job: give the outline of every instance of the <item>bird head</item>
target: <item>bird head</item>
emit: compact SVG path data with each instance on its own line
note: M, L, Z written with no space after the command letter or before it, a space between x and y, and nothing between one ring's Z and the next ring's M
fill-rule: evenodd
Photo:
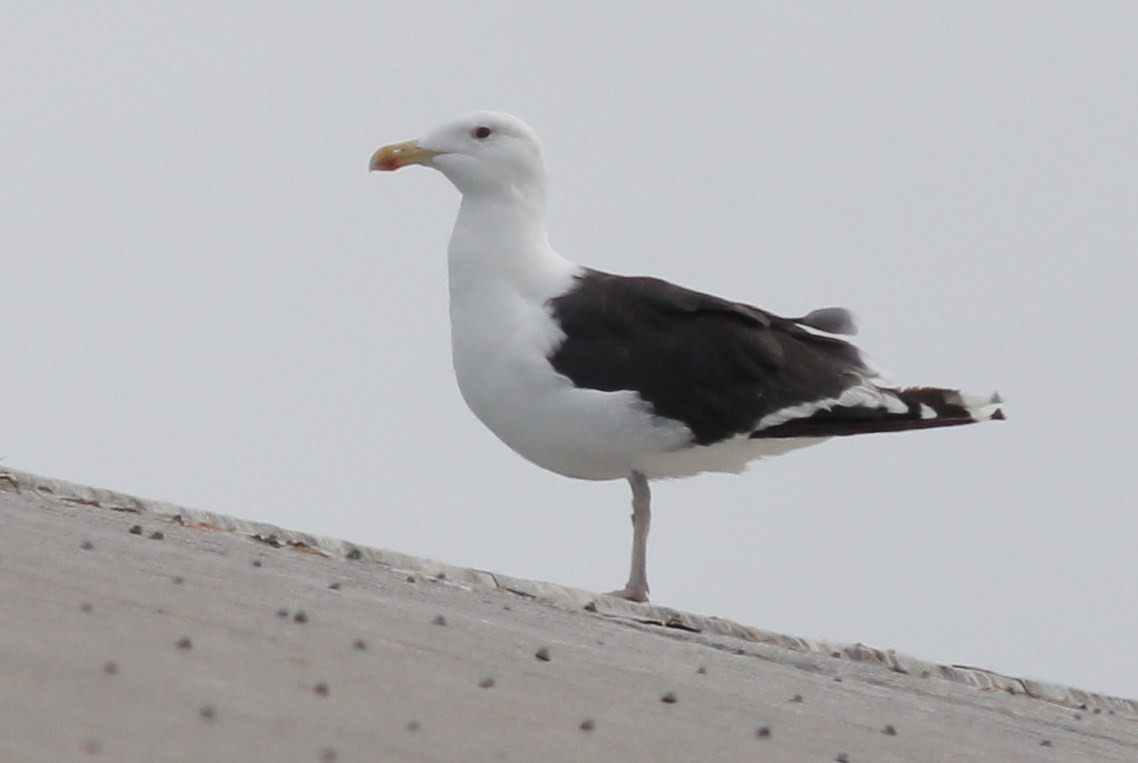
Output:
M546 172L540 144L533 130L518 118L501 112L480 111L467 114L434 129L419 139L383 146L372 155L369 167L372 171L391 171L413 164L428 166L441 172L465 195L480 194L545 192Z

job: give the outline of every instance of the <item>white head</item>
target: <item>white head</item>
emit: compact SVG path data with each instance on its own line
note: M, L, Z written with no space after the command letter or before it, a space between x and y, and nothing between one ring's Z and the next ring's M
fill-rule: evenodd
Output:
M519 118L500 112L480 111L464 115L433 130L419 139L382 147L371 157L370 170L391 171L410 164L421 164L439 170L453 183L464 196L505 194L533 199L544 197L547 180L540 144L534 131Z

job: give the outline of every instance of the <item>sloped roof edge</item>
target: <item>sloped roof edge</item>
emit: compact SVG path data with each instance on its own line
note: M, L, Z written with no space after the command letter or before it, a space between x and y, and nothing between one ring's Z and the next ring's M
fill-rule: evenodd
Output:
M147 516L192 528L240 535L282 549L318 554L347 562L373 563L459 584L506 591L563 606L583 608L602 616L651 627L669 628L705 635L730 637L806 653L823 654L860 663L875 664L895 672L918 677L934 677L980 689L1022 695L1073 708L1104 711L1138 719L1138 700L1100 694L1047 682L1007 676L982 668L958 665L940 665L864 644L839 644L805 639L734 622L727 619L693 614L653 604L639 604L593 592L454 565L332 538L285 529L274 525L137 497L116 491L68 482L0 466L0 491L15 492L58 503Z

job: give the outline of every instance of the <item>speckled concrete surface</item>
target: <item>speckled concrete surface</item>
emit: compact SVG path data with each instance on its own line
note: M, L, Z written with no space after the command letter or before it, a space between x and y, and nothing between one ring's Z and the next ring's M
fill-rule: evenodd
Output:
M1133 702L959 669L945 669L863 647L835 648L655 607L639 608L581 592L420 560L0 469L0 761L641 761L1128 761L1138 760L1138 723Z

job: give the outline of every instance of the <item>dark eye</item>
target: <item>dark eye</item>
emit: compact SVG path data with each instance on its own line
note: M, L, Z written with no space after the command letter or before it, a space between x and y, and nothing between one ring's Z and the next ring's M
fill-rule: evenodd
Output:
M473 137L480 139L484 139L488 137L492 134L492 130L488 127L484 126L479 126L472 131Z

